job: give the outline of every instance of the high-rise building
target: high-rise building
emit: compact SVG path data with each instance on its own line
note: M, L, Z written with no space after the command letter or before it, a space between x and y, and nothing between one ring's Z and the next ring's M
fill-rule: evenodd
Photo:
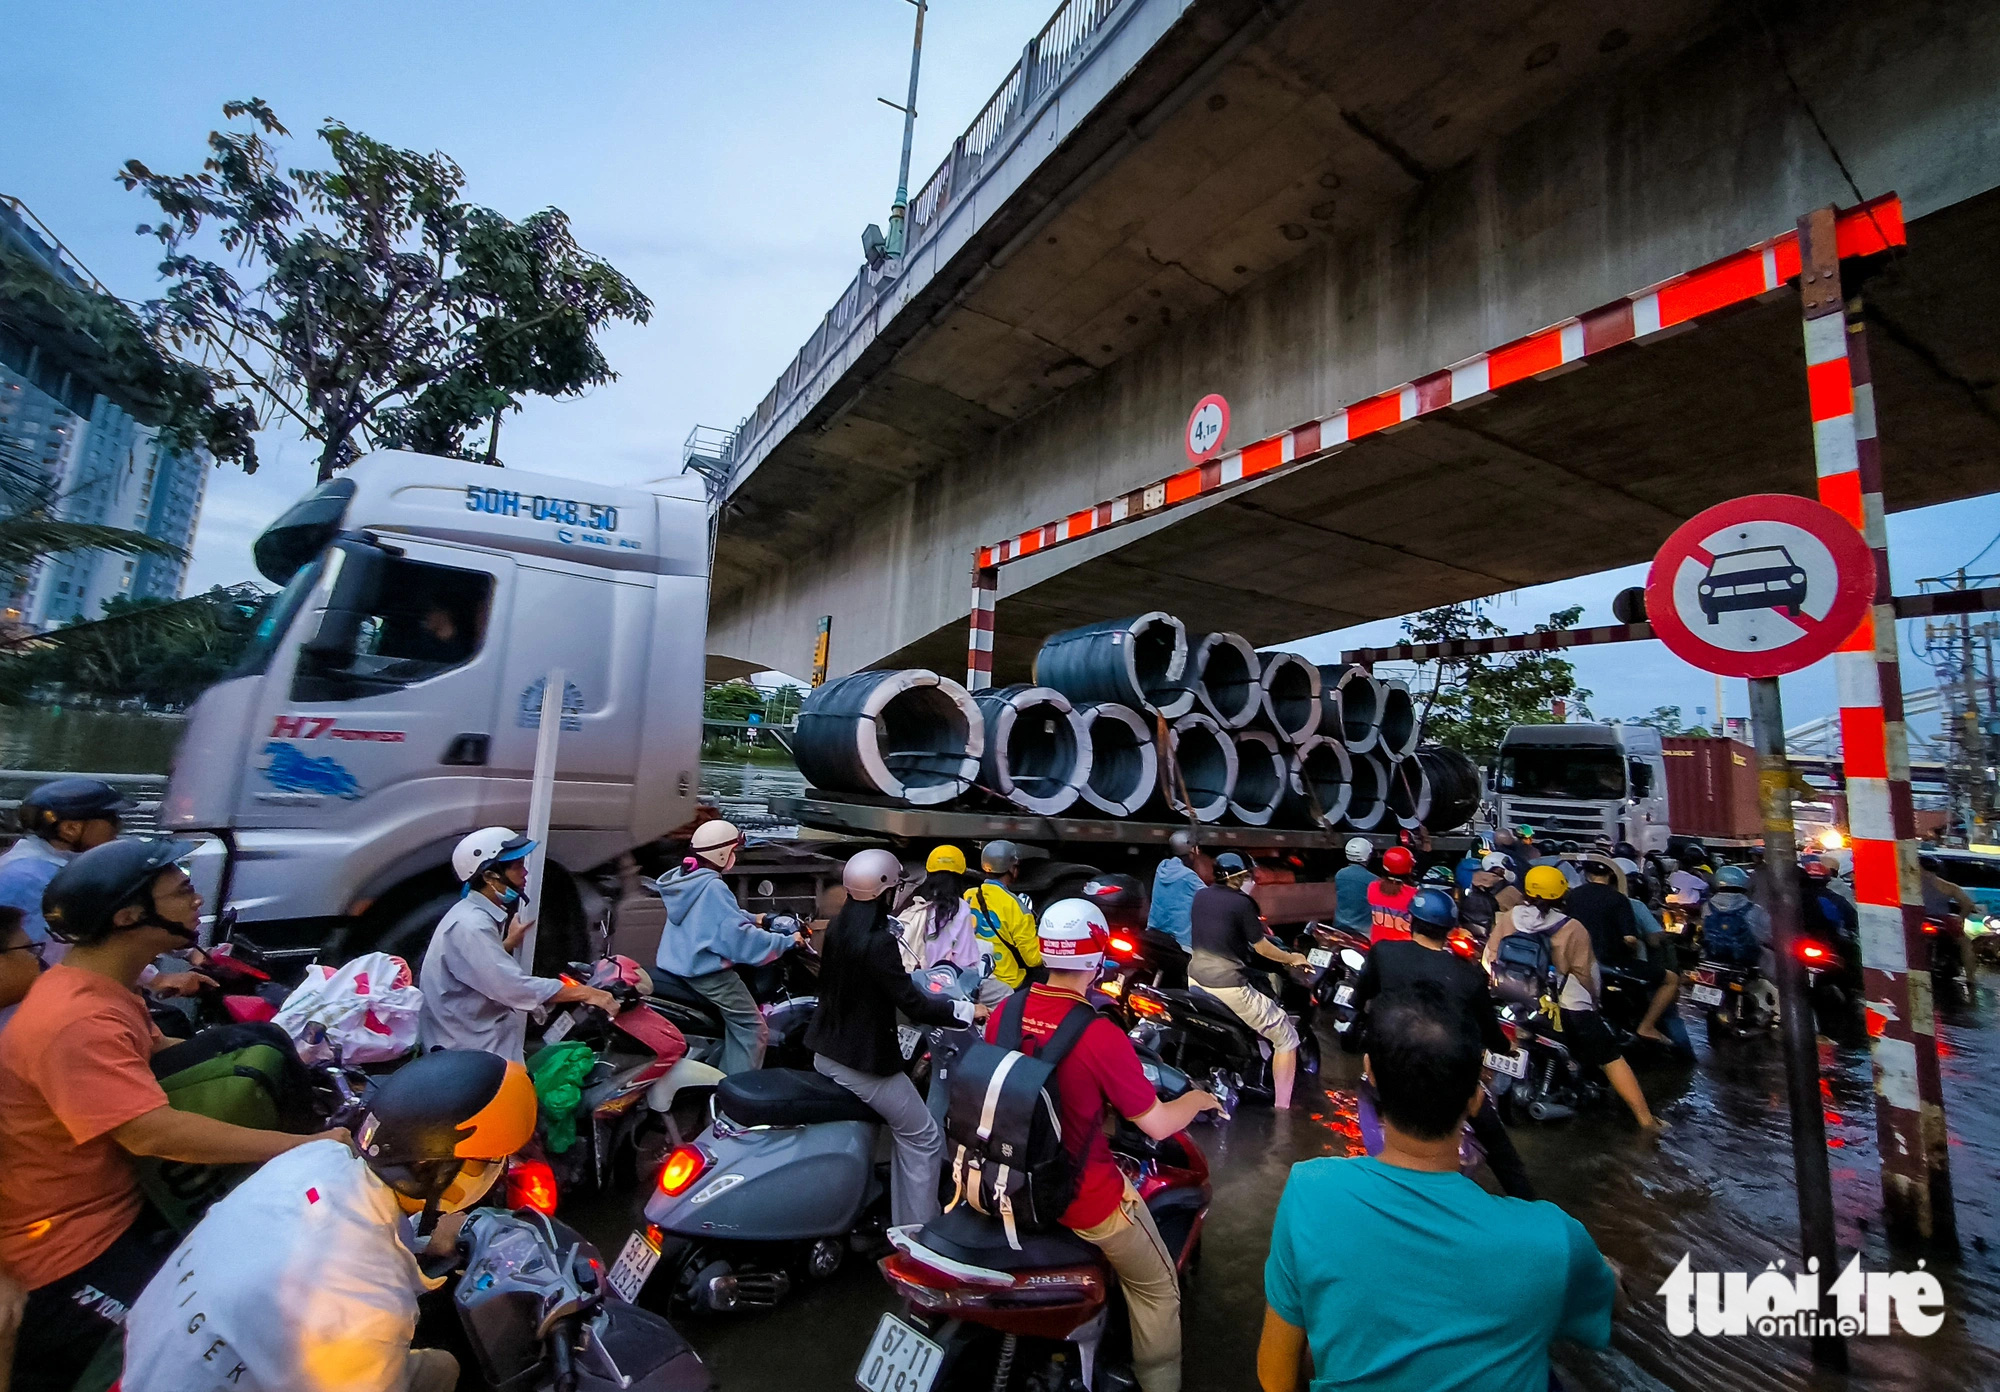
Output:
M206 482L206 459L162 445L155 431L133 415L138 404L121 396L88 343L30 305L0 304L0 438L22 452L54 498L53 514L68 520L137 530L186 551L191 547ZM174 599L181 595L187 559L93 551L47 556L26 575L0 578L0 589L8 591L0 615L13 624L42 628L103 616L105 602L116 597ZM19 201L0 194L0 246L79 290L100 288Z

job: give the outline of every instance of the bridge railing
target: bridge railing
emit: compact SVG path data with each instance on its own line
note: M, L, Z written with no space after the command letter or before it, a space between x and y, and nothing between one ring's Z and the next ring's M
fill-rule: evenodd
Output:
M64 778L81 776L96 778L111 784L136 804L135 810L123 816L123 824L128 831L151 832L157 828L159 807L169 779L165 774L78 773L42 770L0 770L0 837L9 837L18 830L15 815L22 799L38 785Z
M1121 8L1129 10L1138 0L1064 0L951 149L950 154L918 191L907 210L903 266L935 234L947 215L978 184L989 156L1003 155L1016 133L1025 128L1060 84L1084 62L1110 27L1110 21ZM895 271L875 272L864 266L754 411L738 426L729 460L733 474L761 451L765 437L792 400L809 388L828 357L861 317L895 283Z

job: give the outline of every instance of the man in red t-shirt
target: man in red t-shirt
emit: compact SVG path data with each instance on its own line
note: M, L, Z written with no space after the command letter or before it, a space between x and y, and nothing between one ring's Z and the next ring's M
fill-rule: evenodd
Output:
M1077 1194L1063 1215L1063 1224L1102 1250L1125 1291L1131 1324L1135 1374L1143 1392L1178 1392L1180 1381L1179 1289L1176 1268L1150 1214L1113 1159L1103 1121L1112 1109L1157 1140L1183 1131L1201 1111L1222 1109L1217 1098L1194 1090L1170 1103L1159 1102L1130 1041L1111 1019L1101 1017L1086 1028L1056 1070L1063 1133L1079 1158ZM1022 1035L1047 1043L1073 1008L1089 1009L1083 995L1100 971L1110 931L1101 911L1086 900L1068 898L1049 907L1039 925L1039 943L1048 981L1030 986L1022 1017ZM987 1022L986 1037L997 1044L1002 1017L998 1011Z
M1383 874L1370 885L1367 894L1370 917L1370 945L1384 941L1406 941L1411 939L1410 906L1417 892L1413 877L1415 870L1414 858L1408 848L1396 846L1384 851L1381 860Z

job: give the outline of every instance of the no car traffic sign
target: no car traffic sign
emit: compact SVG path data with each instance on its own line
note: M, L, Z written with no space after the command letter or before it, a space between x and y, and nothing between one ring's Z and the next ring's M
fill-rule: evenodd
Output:
M1703 511L1674 531L1655 557L1646 584L1647 616L1660 640L1693 666L1726 676L1768 678L1801 669L1836 651L1860 623L1876 593L1876 559L1861 534L1847 519L1819 502L1791 495L1765 494L1739 498Z

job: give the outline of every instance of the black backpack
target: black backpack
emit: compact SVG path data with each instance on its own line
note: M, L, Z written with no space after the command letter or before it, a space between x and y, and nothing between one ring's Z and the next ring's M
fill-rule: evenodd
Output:
M1536 932L1514 932L1502 938L1495 952L1492 973L1496 993L1514 1003L1525 1005L1537 1004L1545 994L1553 994L1555 973L1551 942L1552 933Z
M967 1201L976 1211L1000 1218L1011 1248L1020 1249L1019 1233L1052 1230L1075 1196L1080 1176L1077 1156L1064 1144L1056 1069L1097 1016L1087 1004L1075 1003L1046 1044L1023 1038L1023 1018L1029 992L1022 989L1005 1003L994 1043L980 1039L965 1046L951 1062L944 1081L947 1088L946 1138L951 1150L952 1195L947 1210Z

